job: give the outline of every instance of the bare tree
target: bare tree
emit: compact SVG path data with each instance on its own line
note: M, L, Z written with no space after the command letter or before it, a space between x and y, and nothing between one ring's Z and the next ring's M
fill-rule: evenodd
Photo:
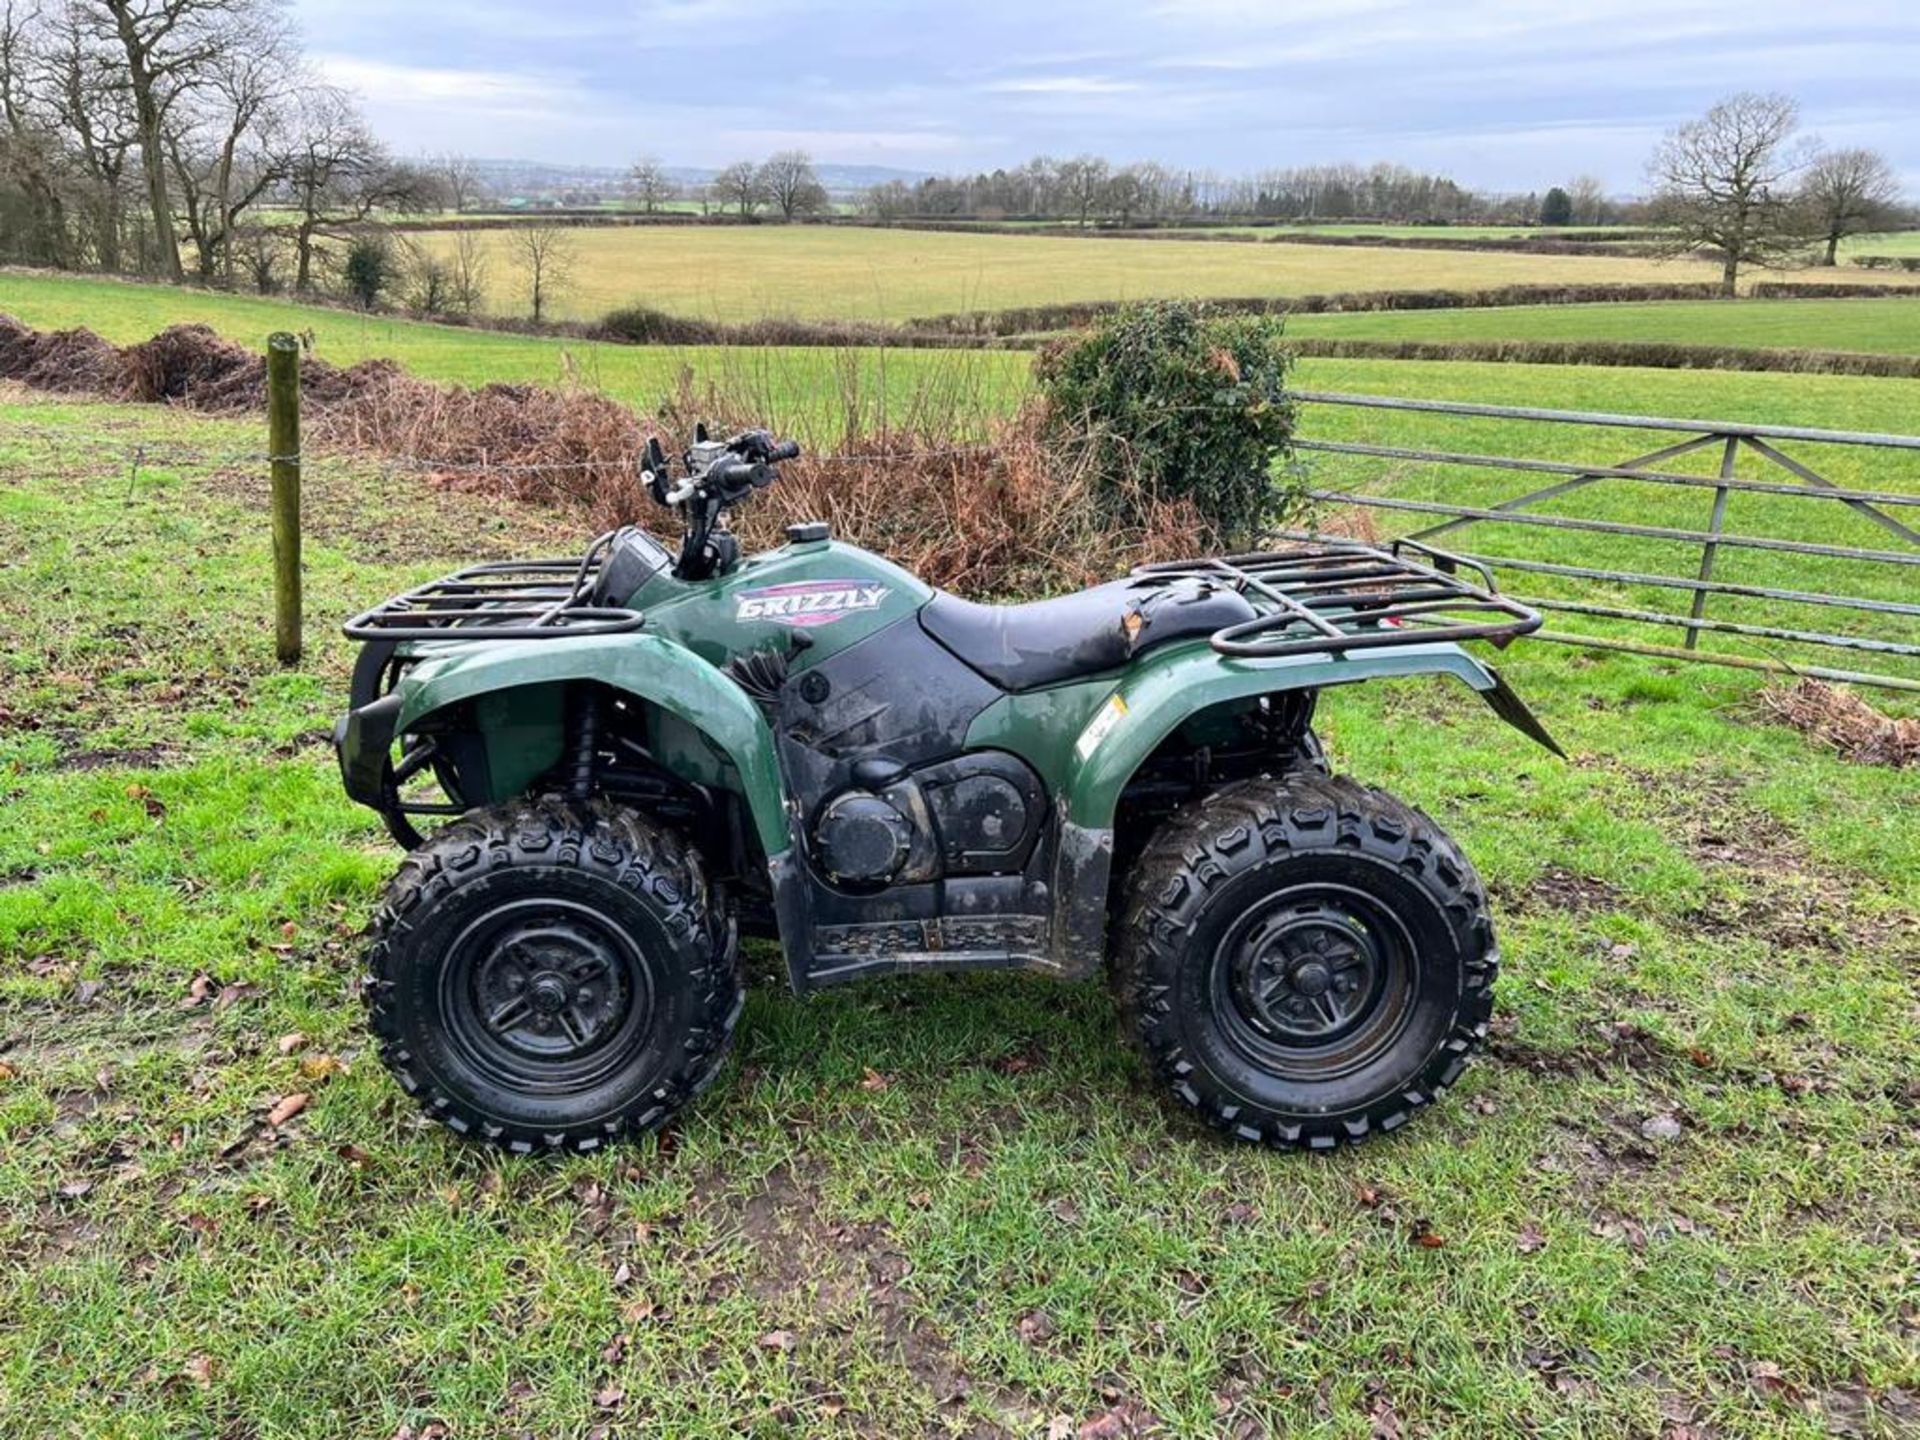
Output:
M448 260L448 308L457 314L472 315L484 306L488 267L488 254L480 236L472 230L462 230L456 233Z
M646 213L654 213L658 207L678 197L678 188L658 159L647 155L638 160L628 174L627 191Z
M804 151L789 150L776 153L760 166L755 178L760 192L780 213L786 221L819 213L827 208L829 201L826 191L817 178L810 156Z
M1710 245L1723 255L1722 292L1734 296L1743 266L1773 264L1795 251L1803 241L1789 181L1804 164L1804 150L1792 143L1799 119L1794 101L1782 95L1741 92L1717 103L1703 117L1671 130L1658 147L1648 167L1657 189L1652 208L1655 218L1672 232L1672 249L1683 252Z
M564 227L541 224L527 224L509 227L509 248L521 269L534 323L542 322L549 302L570 283L576 258L575 237Z
M67 4L47 17L49 36L41 74L46 106L52 121L71 137L74 154L87 182L92 219L94 259L102 270L115 271L121 268L125 222L124 172L137 143L137 128L128 91L114 53L98 42L77 5Z
M1571 223L1585 226L1598 225L1606 219L1607 199L1604 183L1592 174L1582 174L1574 178L1567 187L1571 206Z
M237 265L232 242L240 217L284 177L285 151L276 147L289 109L286 98L293 86L292 37L277 13L237 17L227 45L208 61L202 83L172 106L165 139L181 214L196 250L196 267L202 280L232 279Z
M40 62L40 13L36 4L5 0L0 5L0 179L10 183L18 211L12 215L0 208L0 237L13 257L65 267L72 260L59 141L36 112L31 76Z
M449 208L456 213L462 213L485 197L487 188L474 161L459 154L449 153L439 157L431 167L436 178L445 191Z
M758 168L751 161L741 161L728 166L715 176L709 187L715 199L725 206L732 205L743 218L751 217L766 199Z
M1825 242L1824 265L1835 266L1839 244L1851 235L1868 232L1889 225L1901 199L1899 182L1889 162L1877 152L1862 147L1822 153L1807 169L1800 193L1815 235Z
M287 200L297 217L293 233L296 290L311 290L315 256L324 238L364 222L378 210L416 211L430 206L439 194L437 181L425 172L395 163L371 133L344 92L314 84L304 88L302 110L282 162Z
M153 225L156 264L164 277L178 281L183 273L169 185L168 123L177 100L199 82L208 66L249 40L253 21L263 8L261 0L79 0L78 6L98 35L116 44L123 61L134 120L146 198Z
M1110 175L1110 166L1106 160L1096 156L1084 155L1060 164L1057 173L1057 182L1066 213L1076 217L1080 226L1084 228L1105 197Z

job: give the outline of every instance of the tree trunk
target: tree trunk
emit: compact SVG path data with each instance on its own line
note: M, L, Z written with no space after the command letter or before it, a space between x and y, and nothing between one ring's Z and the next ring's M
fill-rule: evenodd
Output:
M1724 261L1721 285L1722 295L1733 299L1737 294L1737 285L1739 265L1738 255L1729 250Z
M155 78L149 69L147 49L126 6L115 4L112 9L128 63L128 77L134 98L136 123L146 195L154 226L154 254L161 276L178 284L183 278L179 248L174 230L167 180L163 118L155 90Z
M306 293L310 287L313 227L310 220L302 223L295 233L297 259L295 283L295 292Z
M1842 236L1837 233L1831 233L1827 238L1824 265L1830 267L1837 266L1837 248Z

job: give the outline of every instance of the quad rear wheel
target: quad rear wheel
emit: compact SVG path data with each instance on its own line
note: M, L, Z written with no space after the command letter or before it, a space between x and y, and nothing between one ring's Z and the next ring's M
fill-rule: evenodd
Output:
M593 1150L612 1140L661 1127L714 1078L723 1061L743 1003L735 927L708 883L700 855L670 830L622 807L547 797L471 813L438 831L403 862L375 919L365 994L383 1060L405 1088L436 1119L458 1133L514 1151Z
M1327 1149L1396 1128L1455 1081L1486 1035L1498 958L1483 890L1468 861L1434 823L1415 809L1347 779L1297 771L1276 779L1237 782L1192 803L1169 820L1147 845L1134 868L1114 972L1123 1013L1148 1064L1174 1096L1210 1123L1240 1138L1287 1148Z

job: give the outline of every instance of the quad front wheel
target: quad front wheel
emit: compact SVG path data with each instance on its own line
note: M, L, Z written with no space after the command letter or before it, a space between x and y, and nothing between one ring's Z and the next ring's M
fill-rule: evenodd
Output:
M374 922L366 997L383 1058L405 1089L449 1129L515 1151L584 1150L663 1125L715 1076L724 1058L743 1002L735 928L708 884L700 855L671 831L625 808L547 797L471 813L438 831L403 863Z
M1471 866L1445 834L1418 810L1344 778L1297 773L1227 786L1179 811L1150 841L1134 868L1114 976L1125 1017L1150 1066L1177 1098L1212 1124L1241 1138L1288 1148L1326 1149L1396 1128L1457 1078L1486 1035L1498 958L1484 894Z

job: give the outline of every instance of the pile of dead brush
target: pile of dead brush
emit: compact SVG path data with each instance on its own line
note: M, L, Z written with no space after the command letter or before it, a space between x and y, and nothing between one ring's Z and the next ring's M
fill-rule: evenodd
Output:
M526 499L577 505L594 523L618 523L638 517L641 499L636 470L646 433L633 412L603 396L582 391L499 384L473 389L435 385L406 375L392 360L369 360L344 368L310 356L301 362L301 389L309 445L375 455L398 465ZM220 416L262 411L267 401L265 356L226 340L206 325L176 325L139 344L121 348L88 331L40 332L0 315L0 376L37 388L119 401L170 404Z
M1772 684L1760 692L1760 704L1767 715L1830 746L1846 759L1859 763L1897 767L1920 762L1920 720L1889 717L1853 692L1804 677L1791 684Z
M733 516L748 548L778 545L789 522L824 518L838 537L875 550L936 585L983 596L1034 594L1098 582L1138 564L1204 553L1219 544L1190 503L1143 498L1125 508L1136 519L1119 525L1094 500L1094 476L1062 462L1042 442L1031 410L1010 420L984 421L965 374L927 373L912 396L863 389L865 366L838 365L843 434L782 470L784 480ZM777 423L773 402L743 370L697 388L689 371L652 424L604 394L503 383L474 388L435 385L410 377L389 361L369 361L344 369L307 356L300 369L308 446L368 455L460 488L566 507L596 529L631 523L671 526L639 482L646 439L655 431L676 451L703 420L723 432ZM84 330L45 335L0 316L0 378L113 400L171 404L225 416L265 409L265 359L200 325L177 326L124 350Z
M786 525L825 519L836 537L878 552L934 585L979 597L1029 596L1082 587L1123 574L1133 565L1184 558L1218 548L1219 539L1190 502L1139 495L1125 509L1137 519L1125 524L1112 519L1113 506L1096 503L1096 477L1090 464L1068 462L1042 440L1038 412L1031 406L980 431L957 424L953 411L942 403L910 401L898 407L918 423L878 424L857 404L848 404L845 430L830 446L781 466L781 481L732 515L734 527L748 551L782 543ZM695 387L686 374L659 416L668 435L689 434L702 419L722 432L761 423L751 407L725 386Z

